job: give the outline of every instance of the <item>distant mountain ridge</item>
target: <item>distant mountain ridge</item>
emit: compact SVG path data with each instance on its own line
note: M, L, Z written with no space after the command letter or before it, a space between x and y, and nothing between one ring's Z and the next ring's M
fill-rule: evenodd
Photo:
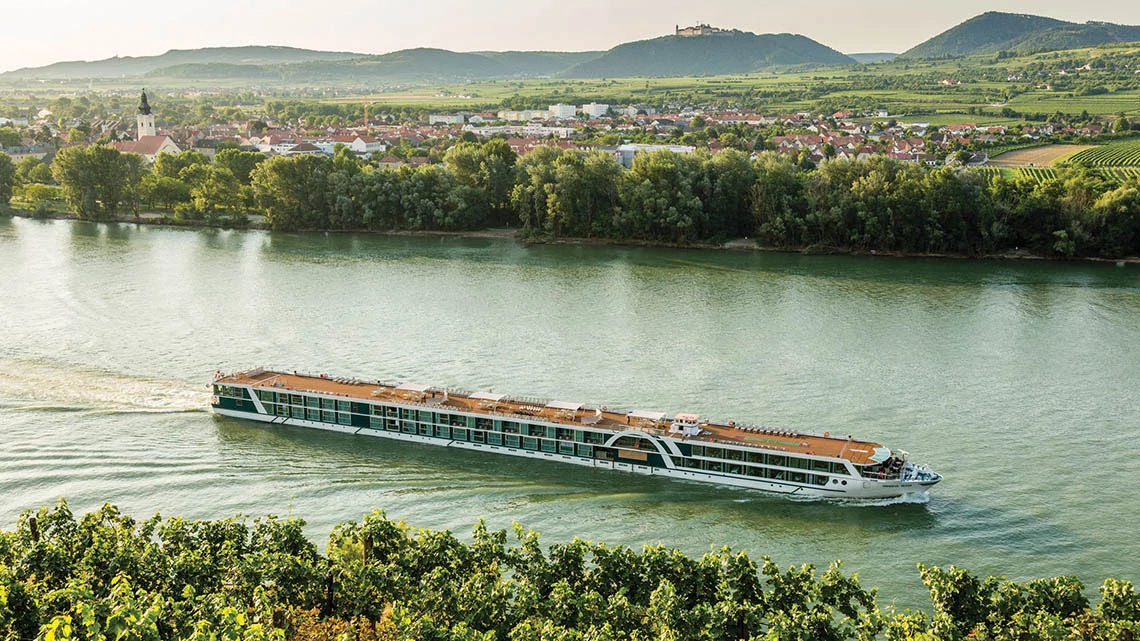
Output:
M141 77L156 85L162 80L278 82L345 82L357 84L396 84L545 77L605 77L706 75L740 73L785 66L855 64L854 60L805 36L790 34L758 34L726 30L710 36L671 36L623 44L604 52L503 51L457 52L434 48L413 48L376 56L347 52L326 52L284 47L236 47L170 51L159 56L115 58L89 62L63 62L43 67L22 69L0 74L0 80L80 80L104 78Z
M916 46L900 55L904 59L933 58L995 53L999 51L1047 51L1094 46L1107 43L1140 41L1140 27L1101 22L1073 23L1051 18L1026 14L1015 14L990 11L970 19Z
M264 65L300 63L304 62L345 60L365 56L358 53L321 51L281 46L242 46L238 47L216 47L186 50L173 49L157 56L116 57L95 61L65 61L41 67L19 69L0 74L0 78L48 80L100 78L109 78L144 75L162 68L191 65L215 64L238 65Z
M698 36L668 36L618 45L595 59L577 65L561 73L564 78L607 78L614 77L711 75L745 73L785 66L810 65L839 65L856 64L854 59L804 36L796 34L759 34L731 30Z

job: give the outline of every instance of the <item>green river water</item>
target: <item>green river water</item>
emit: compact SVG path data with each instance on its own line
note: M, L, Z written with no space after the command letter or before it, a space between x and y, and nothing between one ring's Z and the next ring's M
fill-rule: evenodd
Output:
M1109 575L1140 581L1140 446L1140 266L782 255L761 253L574 246L525 247L509 240L204 231L0 218L0 527L10 530L21 512L67 497L76 513L110 502L139 517L161 514L205 518L273 513L305 517L310 535L322 543L333 525L377 508L417 526L452 530L465 537L481 516L495 529L517 522L539 531L547 543L578 537L618 544L666 543L696 555L720 545L771 557L781 565L842 561L887 603L922 607L928 603L915 564L951 564L1019 580L1073 572L1094 589ZM856 434L908 452L946 476L925 502L869 506L790 500L754 492L219 418L207 412L211 374L256 366L426 383L747 421L793 429Z

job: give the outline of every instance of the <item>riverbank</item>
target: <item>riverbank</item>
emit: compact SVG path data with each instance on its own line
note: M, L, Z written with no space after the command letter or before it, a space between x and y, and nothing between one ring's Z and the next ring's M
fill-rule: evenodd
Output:
M683 249L742 251L811 255L872 256L890 258L921 258L967 260L1040 260L1066 262L1073 261L1125 264L1140 264L1139 256L1119 258L1042 256L1023 250L982 255L854 249L815 245L799 248L784 248L763 246L748 237L733 239L723 243L674 243L637 239L613 239L593 237L558 237L524 236L519 228L488 228L481 230L449 231L443 230L384 230L362 229L338 230L304 230L299 233L356 233L392 236L480 238L512 239L525 245L577 245L646 247ZM96 222L138 224L170 227L270 231L270 227L261 215L247 215L248 222L244 225L212 224L207 221L176 221L167 214L155 212L147 212L128 216L117 216ZM75 213L60 211L34 211L9 207L3 214L23 218L82 221Z

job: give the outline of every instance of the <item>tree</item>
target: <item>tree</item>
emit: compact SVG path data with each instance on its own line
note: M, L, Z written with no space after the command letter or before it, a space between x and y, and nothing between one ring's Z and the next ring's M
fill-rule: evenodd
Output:
M60 189L55 186L37 183L30 183L21 188L21 195L23 200L31 204L40 205L60 198Z
M481 145L477 143L462 143L449 149L444 156L444 162L458 181L463 185L484 191L494 223L498 224L510 221L511 194L515 183L515 165L518 157L503 139L493 139Z
M276 230L320 229L328 227L330 200L327 188L327 176L332 164L328 159L312 156L291 157L276 157L261 163L253 170L251 182L257 202L264 209L267 222Z
M22 137L18 131L11 127L0 127L0 148L17 147L22 145Z
M10 202L16 182L16 168L8 154L0 153L0 205L6 205Z
M204 153L192 151L186 151L179 154L159 153L155 160L152 171L155 175L178 179L183 170L194 165L210 165L210 159Z
M69 147L59 151L52 164L52 175L61 186L64 199L80 218L99 220L110 216L124 206L131 210L137 203L137 189L142 176L142 157L134 154L123 154L112 148L101 146Z
M190 187L179 179L149 174L143 177L140 186L140 196L149 204L155 207L161 207L171 211L177 204L190 202Z
M219 150L214 159L215 165L228 170L236 177L241 184L250 185L252 171L262 162L268 158L260 152L250 151L244 151L234 148Z
M190 192L192 206L209 219L213 218L216 212L236 212L242 207L241 184L237 179L228 169L208 166L205 169L205 176L194 182Z
M675 242L683 242L691 236L696 223L703 213L702 202L693 191L693 183L699 171L700 160L694 157L674 153L666 149L637 155L631 169L624 177L621 193L623 206L614 221L618 231L628 237Z

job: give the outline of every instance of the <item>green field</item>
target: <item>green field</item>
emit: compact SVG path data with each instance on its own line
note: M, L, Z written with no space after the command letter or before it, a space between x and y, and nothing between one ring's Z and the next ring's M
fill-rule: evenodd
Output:
M1072 164L1094 168L1115 167L1140 167L1140 138L1107 144L1080 152L1067 159Z

